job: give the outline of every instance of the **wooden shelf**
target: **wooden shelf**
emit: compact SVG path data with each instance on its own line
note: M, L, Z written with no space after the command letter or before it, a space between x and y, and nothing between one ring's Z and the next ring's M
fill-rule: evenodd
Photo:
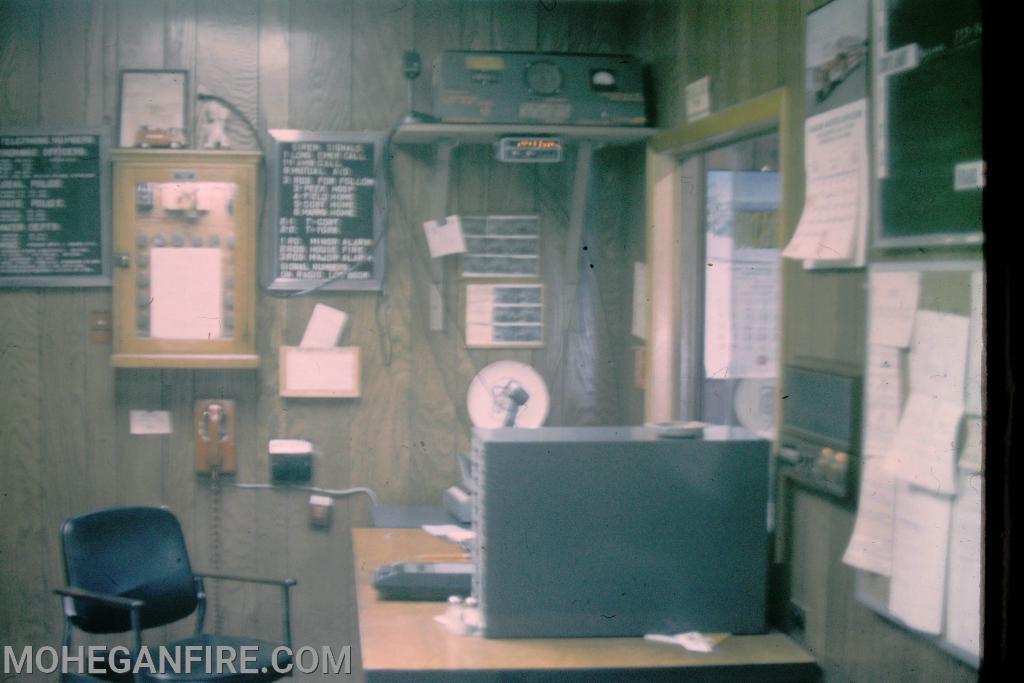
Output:
M111 365L116 368L181 368L204 369L254 369L260 367L260 356L255 354L179 353L116 353L111 355Z
M459 144L489 144L504 136L513 135L533 135L558 136L567 141L588 141L600 144L622 145L643 141L651 137L658 131L654 128L625 126L584 126L562 125L414 123L400 125L393 139L394 144L417 145L433 144L442 141L449 141Z

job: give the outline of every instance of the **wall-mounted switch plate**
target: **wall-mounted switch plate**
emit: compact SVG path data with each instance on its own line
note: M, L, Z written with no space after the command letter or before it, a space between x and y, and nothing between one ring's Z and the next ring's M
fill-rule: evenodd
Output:
M309 501L310 509L309 518L310 526L314 528L331 528L334 507L334 503L333 499L327 496L317 495L311 495Z

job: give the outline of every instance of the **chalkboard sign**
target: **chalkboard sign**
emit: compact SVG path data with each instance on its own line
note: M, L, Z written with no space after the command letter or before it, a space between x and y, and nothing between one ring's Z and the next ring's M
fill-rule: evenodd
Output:
M939 12L931 0L886 0L876 15L876 34L881 43L875 71L879 79L877 95L879 130L878 198L880 213L876 243L881 246L915 246L982 243L982 200L985 178L982 143L982 22L980 2L966 0L945 3Z
M381 171L386 136L378 133L342 133L283 130L269 130L274 142L271 171L272 209L270 239L264 242L265 281L268 288L279 290L334 289L380 289L384 278L386 251L382 230L383 218L382 203L386 188L382 187Z
M108 175L107 153L109 146L106 132L95 130L71 130L67 131L0 131L0 286L107 286L111 284L109 223L107 219Z

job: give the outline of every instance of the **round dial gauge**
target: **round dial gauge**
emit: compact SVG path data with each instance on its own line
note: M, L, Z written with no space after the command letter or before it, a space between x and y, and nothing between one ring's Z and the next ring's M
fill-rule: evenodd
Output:
M563 75L561 69L554 63L547 61L536 61L527 66L525 73L527 85L531 92L538 95L551 95L557 93L563 85Z

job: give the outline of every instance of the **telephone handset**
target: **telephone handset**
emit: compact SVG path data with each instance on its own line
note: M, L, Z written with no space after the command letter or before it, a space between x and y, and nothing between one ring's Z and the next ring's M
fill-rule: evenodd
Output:
M207 472L214 474L233 473L236 469L235 446L235 404L233 400L205 400L196 402L195 416L196 464L196 472Z

